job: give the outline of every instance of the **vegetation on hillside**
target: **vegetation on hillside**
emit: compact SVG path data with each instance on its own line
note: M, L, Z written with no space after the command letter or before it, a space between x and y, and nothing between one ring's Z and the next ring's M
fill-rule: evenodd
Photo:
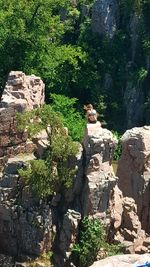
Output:
M91 25L91 11L94 0L78 0L76 5L75 1L61 0L22 0L18 1L12 0L0 0L0 63L0 92L2 93L5 81L10 70L21 70L28 74L35 74L41 76L46 85L46 99L49 103L49 93L61 94L79 99L78 106L80 111L83 104L90 102L96 106L97 110L100 115L100 119L107 122L107 127L121 132L125 125L124 93L127 81L135 85L142 84L148 75L145 57L150 54L150 32L149 28L150 18L149 20L150 0L119 0L120 10L120 17L119 26L112 40L107 36L100 36L92 32ZM138 18L139 22L138 39L133 62L131 53L132 40L129 31L131 19L134 13ZM147 104L144 109L148 109Z
M42 159L32 160L27 168L28 169L22 169L18 172L24 179L25 183L30 185L37 197L41 198L51 196L55 193L58 192L64 188L68 188L72 185L74 174L75 176L75 166L70 162L77 153L78 151L78 144L72 140L72 138L67 134L63 124L63 117L60 112L55 112L50 105L46 105L29 112L22 114L18 113L18 129L22 130L26 128L31 138L36 136L44 130L48 136L48 140L45 144L45 155L43 155Z

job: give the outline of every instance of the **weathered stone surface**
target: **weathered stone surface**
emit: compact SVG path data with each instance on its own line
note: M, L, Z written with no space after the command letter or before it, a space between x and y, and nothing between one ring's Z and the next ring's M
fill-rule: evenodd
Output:
M125 245L126 249L127 252L134 253L139 253L141 254L145 252L150 252L148 248L148 243L149 239L146 234L144 230L142 230L141 223L137 214L137 207L133 198L125 197L123 198L122 192L119 190L118 186L114 186L116 187L113 189L111 198L110 203L110 216L111 233L113 233L113 235L110 239L110 240L114 240L121 243ZM147 244L146 242L147 239Z
M23 111L24 109L28 110L32 110L32 109L40 106L45 103L44 102L45 95L44 92L44 84L40 78L35 76L36 75L26 76L23 72L19 71L11 71L9 74L7 83L3 92L1 104L0 103L1 107L8 107L15 106L15 108L19 111Z
M0 266L3 267L14 267L14 261L12 257L1 254L0 255Z
M126 131L122 138L122 144L123 150L121 158L118 164L118 168L117 175L119 178L119 187L122 191L124 196L132 197L137 205L137 212L139 217L142 224L142 228L148 233L150 233L150 126L146 126L144 127L134 128L130 130Z
M73 210L68 209L67 213L64 216L62 224L60 228L60 233L58 239L57 247L56 248L57 252L55 255L55 266L60 267L66 267L66 261L68 260L71 253L71 250L76 240L78 233L78 225L81 219L81 215L80 213Z
M85 215L99 213L105 213L108 207L109 203L109 199L110 193L112 189L115 185L117 181L117 177L115 177L112 167L111 162L114 149L116 142L113 137L112 133L106 129L101 128L99 122L95 124L87 124L87 127L85 133L83 144L85 152L86 164L86 169L85 173L86 177L82 195L83 210L83 214Z
M32 143L27 141L28 136L26 132L19 132L17 129L16 117L16 112L22 112L26 110L31 110L44 104L44 96L45 98L44 89L44 84L40 78L33 75L27 77L23 72L15 71L11 71L8 77L8 80L5 86L2 96L0 104L0 156L1 158L0 163L1 167L5 161L9 157L22 153L32 152L36 146Z
M94 3L92 11L92 27L93 31L99 33L101 36L101 34L105 34L109 36L111 38L113 37L118 25L119 17L119 6L116 0L98 0Z
M128 255L121 255L109 257L103 260L98 261L91 265L90 267L123 267L133 267L141 265L146 263L147 261L150 262L150 254L140 255L130 255L126 254Z
M34 198L29 189L29 187L24 185L18 174L18 169L26 164L25 160L34 159L33 155L26 157L22 155L23 161L21 158L17 158L10 159L8 163L5 168L4 173L0 181L0 252L5 253L12 256L17 256L22 257L22 255L39 256L44 251L51 250L51 231L52 221L51 210L49 206L43 203L39 204L35 198Z

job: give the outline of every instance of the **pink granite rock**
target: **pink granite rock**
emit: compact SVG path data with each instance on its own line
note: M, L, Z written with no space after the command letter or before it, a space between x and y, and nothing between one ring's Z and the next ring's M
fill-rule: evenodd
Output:
M150 254L140 255L135 254L131 255L127 255L129 254L125 255L118 255L106 258L106 259L98 261L91 265L90 267L123 267L133 267L145 264L147 261L150 262Z
M119 186L115 186L112 191L112 194L110 202L110 209L111 227L111 231L113 234L112 238L109 239L112 241L114 240L125 245L127 251L131 253L138 253L142 254L145 249L145 252L150 252L149 248L149 242L148 244L149 239L144 231L141 226L141 223L137 214L137 207L133 198L125 197L123 197L122 193L118 187ZM147 244L146 242L147 239Z
M45 87L43 82L40 78L33 75L27 77L23 72L19 71L11 71L8 77L2 96L0 104L0 165L7 161L7 157L9 157L19 154L17 153L31 152L36 147L32 144L28 145L27 142L28 135L24 132L18 132L17 128L16 117L16 112L22 112L31 110L35 108L39 107L44 104L44 99L45 95L44 90Z
M140 220L142 224L142 228L148 233L150 233L150 126L146 126L144 127L134 128L130 130L126 131L122 138L122 145L123 149L121 158L118 164L117 176L119 177L119 188L123 191L123 196L132 197L137 205L137 212L139 216Z
M86 128L83 142L83 146L85 151L86 164L85 173L86 177L82 196L84 215L91 215L96 213L100 213L102 214L106 213L108 206L110 193L112 189L115 185L117 181L117 179L114 174L113 169L111 164L114 148L116 144L116 141L110 131L101 127L99 122L93 124L88 123Z

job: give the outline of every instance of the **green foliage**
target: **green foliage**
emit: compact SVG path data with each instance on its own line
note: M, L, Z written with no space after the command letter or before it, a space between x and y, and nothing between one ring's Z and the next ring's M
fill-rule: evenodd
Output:
M64 44L62 41L65 32L72 27L75 11L75 7L67 0L37 0L33 1L21 0L17 2L14 0L0 0L0 61L4 63L0 67L0 78L1 82L0 86L4 84L4 79L8 72L13 69L18 70L22 70L28 74L34 73L40 75L46 81L48 88L52 88L59 80L58 72L60 68L63 68L63 64L68 64L73 69L78 67L78 61L84 59L84 54L79 47L68 44ZM66 12L65 19L66 20L62 21L61 14L65 8ZM64 72L62 83L67 79L67 73Z
M87 217L85 217L82 222L81 231L79 239L79 243L74 245L72 252L73 253L73 257L75 264L79 267L87 267L91 265L96 259L97 254L100 249L102 248L106 250L106 255L115 255L121 251L121 247L118 245L109 245L106 241L106 235L104 229L101 222L100 221L95 219L91 219Z
M142 67L137 73L137 78L138 82L140 82L144 81L144 80L147 76L148 75L148 71L144 68Z
M54 111L59 112L63 115L63 120L64 126L66 126L68 128L69 134L72 138L73 140L77 141L81 141L82 136L83 138L83 133L85 126L85 119L82 118L80 113L78 112L77 111L74 106L76 105L77 99L75 98L69 98L63 95L51 94L52 103L51 105Z
M142 11L142 8L143 0L120 0L120 2L123 9L124 7L124 11L128 13L129 14L130 14L134 12L138 14L139 15L141 15Z
M114 138L115 138L118 142L113 155L113 160L118 161L121 155L122 151L121 139L121 135L116 131L113 131Z
M124 95L128 81L135 86L141 86L147 76L146 63L145 56L150 55L150 32L149 28L150 20L150 0L119 0L120 10L120 18L119 27L115 32L114 36L111 40L107 35L100 36L92 31L91 26L91 11L95 0L80 0L76 3L68 0L28 0L21 0L17 2L14 0L0 0L0 60L2 63L0 66L0 90L1 92L7 75L10 70L21 70L28 74L32 73L41 76L46 85L46 101L49 101L48 97L50 92L67 96L79 99L79 106L88 103L93 103L100 114L100 120L107 123L108 128L123 132L125 125L121 122L125 120ZM69 131L74 140L81 140L82 120L77 118L82 116L69 114L71 119L67 118L64 124L68 125ZM138 26L135 39L136 45L133 53L134 26L132 28L133 23ZM71 127L73 116L75 120L74 127Z
M27 169L19 171L20 175L24 178L25 182L31 185L32 188L36 195L40 198L46 197L53 194L58 191L63 187L68 188L72 183L73 176L75 175L75 171L74 166L70 166L69 162L69 158L75 156L78 151L78 147L77 143L73 142L71 137L68 135L66 135L66 131L63 124L63 119L60 113L54 111L50 105L46 105L41 108L36 109L31 112L27 112L23 114L17 114L18 125L18 129L22 130L26 128L31 138L38 134L41 130L45 130L48 136L47 151L44 159L42 159L31 161L29 166Z

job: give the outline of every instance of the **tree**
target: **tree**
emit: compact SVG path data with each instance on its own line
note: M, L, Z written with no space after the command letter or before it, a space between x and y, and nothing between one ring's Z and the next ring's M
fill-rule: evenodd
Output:
M82 60L85 54L81 51L80 47L64 44L62 40L65 32L71 27L71 19L75 14L70 12L76 8L71 5L71 1L65 0L22 0L18 1L12 0L0 0L0 63L1 61L0 70L0 82L1 92L4 85L5 76L6 77L10 70L21 70L29 74L33 73L41 76L50 88L59 80L58 71L58 67L62 66L66 62L75 69L78 65L78 60ZM65 19L63 19L63 14L65 14ZM65 72L64 74L64 81L65 79Z
M77 111L75 107L77 100L76 98L70 98L63 95L53 94L50 95L52 102L52 104L51 105L54 111L59 112L61 113L63 117L63 121L64 125L68 128L69 134L73 139L75 141L81 141L81 139L82 139L86 121L82 118L81 114Z
M50 105L46 105L41 108L36 109L32 111L17 115L18 125L18 129L22 130L26 127L30 137L31 138L40 132L40 131L45 130L47 134L48 138L47 149L44 159L35 160L30 162L29 168L26 170L20 170L20 175L25 178L26 182L31 185L33 190L36 194L40 198L49 196L54 194L54 192L59 192L60 188L64 187L68 188L72 183L73 177L75 175L75 171L74 167L70 166L69 162L69 158L75 156L78 151L78 147L77 143L73 142L70 136L66 134L66 129L65 129L62 121L62 117L60 113L54 111Z

